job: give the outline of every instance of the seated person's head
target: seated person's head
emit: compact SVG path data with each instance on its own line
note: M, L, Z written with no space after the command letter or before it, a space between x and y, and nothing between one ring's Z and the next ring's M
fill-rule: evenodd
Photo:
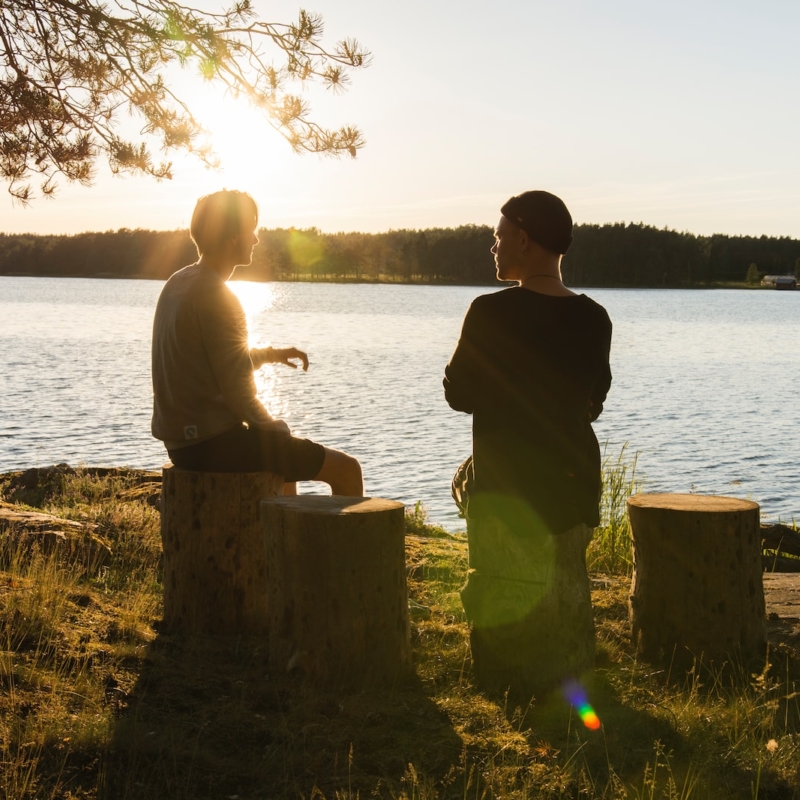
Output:
M258 222L258 208L252 197L244 192L233 190L223 190L202 197L198 200L193 213L190 228L190 235L197 248L199 256L218 254L228 246L233 240L244 239L250 240Z

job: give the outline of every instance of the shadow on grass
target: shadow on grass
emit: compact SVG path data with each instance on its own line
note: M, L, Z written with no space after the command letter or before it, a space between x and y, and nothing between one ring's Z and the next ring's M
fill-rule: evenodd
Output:
M189 639L160 635L150 647L138 681L120 713L102 776L101 798L154 798L187 799L318 797L399 796L409 762L432 778L444 776L459 759L463 748L446 715L436 707L416 678L391 688L344 693L320 689L269 672L266 641Z

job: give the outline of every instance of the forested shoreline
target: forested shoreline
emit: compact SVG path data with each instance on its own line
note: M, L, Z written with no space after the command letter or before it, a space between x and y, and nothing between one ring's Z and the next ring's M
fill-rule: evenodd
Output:
M381 233L324 233L314 229L261 229L251 266L237 270L237 279L265 281L373 281L414 283L484 285L496 283L490 249L494 236L490 226L467 225L456 228L435 228L423 230L397 230ZM632 223L575 226L573 245L563 263L564 280L571 285L607 287L679 287L743 283L763 275L798 275L800 271L800 240L787 237L704 236ZM166 279L176 270L196 260L196 253L187 231L123 230L64 235L0 234L0 275Z

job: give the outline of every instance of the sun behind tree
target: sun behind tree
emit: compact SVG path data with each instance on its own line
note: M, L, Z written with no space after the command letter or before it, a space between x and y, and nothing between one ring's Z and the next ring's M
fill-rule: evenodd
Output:
M257 21L250 0L241 0L227 10L211 13L165 0L131 0L123 5L116 0L104 4L95 0L18 0L0 5L2 32L0 39L0 173L14 198L24 203L33 198L30 181L40 175L43 195L53 194L57 175L84 184L91 183L97 158L104 153L113 173L144 173L159 178L171 178L171 162L153 160L152 147L156 144L163 152L186 150L211 166L217 163L202 126L165 76L170 65L188 66L204 79L219 84L236 97L243 97L264 112L264 121L280 132L294 151L354 156L365 141L357 127L345 126L335 130L321 127L311 118L307 102L291 91L292 84L315 81L336 92L348 84L349 70L367 65L371 56L353 39L344 39L328 49L322 44L323 24L321 17L302 11L294 24ZM118 124L123 110L144 121L139 137L131 140L120 137ZM283 62L274 67L271 55Z

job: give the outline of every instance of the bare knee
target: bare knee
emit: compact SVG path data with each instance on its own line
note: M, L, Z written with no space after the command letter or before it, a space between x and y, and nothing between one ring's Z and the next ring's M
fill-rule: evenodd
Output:
M325 457L322 466L315 479L326 483L331 487L332 494L348 496L364 496L362 471L361 466L357 459L341 451L325 448Z

